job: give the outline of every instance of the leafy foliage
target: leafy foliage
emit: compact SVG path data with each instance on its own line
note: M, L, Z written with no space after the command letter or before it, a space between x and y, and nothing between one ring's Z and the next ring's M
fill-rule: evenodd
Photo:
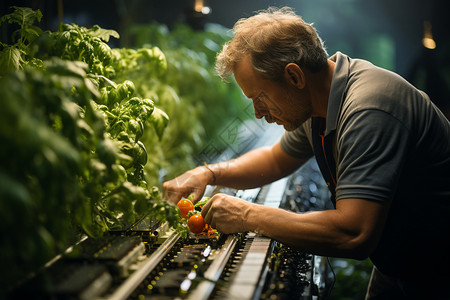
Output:
M10 272L1 272L0 283L3 287L14 283L74 242L84 233L94 238L99 237L106 231L126 226L149 214L177 228L181 221L174 205L162 200L159 187L149 186L145 180L144 169L148 156L147 149L140 140L146 128L154 127L156 137L161 138L168 118L164 112L155 106L153 101L136 96L133 82L126 80L118 84L108 78L116 71L112 66L112 52L105 42L112 36L118 38L118 33L95 26L91 29L72 25L61 25L60 31L43 33L36 40L33 35L21 37L23 30L14 35L20 39L16 44L6 46L2 52L2 62L11 67L0 76L0 97L2 109L0 113L0 142L2 146L0 153L2 164L0 168L1 222L2 246L0 250L0 264ZM16 22L21 15L30 16L28 9L15 8L15 12L1 19ZM25 51L32 37L36 51ZM32 23L23 21L21 28L33 28ZM162 53L152 59L159 62Z
M369 259L363 260L341 259L336 258L332 260L332 264L335 271L336 282L332 291L331 298L341 300L355 300L359 299L364 300L373 265Z
M157 24L146 24L130 27L129 35L133 37L139 47L148 48L153 48L157 47L163 51L167 62L166 70L156 72L142 64L137 69L132 62L124 64L130 66L125 76L135 82L138 92L144 97L150 98L171 117L161 141L157 141L150 131L146 132L143 137L143 142L152 148L155 159L150 160L146 167L146 171L154 178L159 175L153 172L158 169L160 175L167 178L171 178L190 168L202 162L197 160L197 155L205 149L207 142L213 144L217 153L223 152L223 143L214 141L227 124L236 118L243 120L249 117L244 113L246 104L242 99L242 94L236 83L224 84L216 74L214 68L216 53L220 50L222 45L231 38L231 33L226 29L218 25L209 25L205 31L195 31L183 24L178 24L170 32L166 26ZM130 50L121 50L122 53Z
M99 172L111 170L111 164L106 165L97 154L91 151L104 142L101 119L94 111L89 99L98 93L84 76L86 70L78 64L51 60L47 67L47 71L27 70L2 78L0 82L0 98L2 102L0 141L2 145L1 156L2 165L1 169L2 185L0 190L2 201L1 218L3 243L1 249L2 266L14 271L12 275L2 272L2 282L6 277L16 279L14 272L19 272L18 266L25 268L22 272L41 264L53 254L75 239L75 223L87 228L92 227L92 220L89 215L92 206L88 205L90 200L82 196L93 186L101 183L91 181ZM74 210L78 213L75 220ZM89 193L94 197L94 190Z
M23 68L24 65L41 65L41 61L33 59L33 49L31 45L42 32L40 28L34 25L36 21L40 22L43 14L38 10L34 11L30 8L18 7L13 6L14 10L15 11L10 14L5 15L0 18L0 25L5 22L12 24L18 25L19 29L15 30L12 34L12 39L15 43L11 45L0 42L0 46L2 49L0 53L0 72L4 72L17 70Z
M56 56L67 60L78 61L82 61L88 64L89 68L89 73L109 77L115 73L111 65L112 59L112 54L111 49L107 43L111 36L119 39L119 35L116 31L103 29L96 25L90 29L73 24L60 24L58 32L47 32L40 38L38 42L41 48L42 58Z
M108 230L125 228L144 216L149 215L169 224L183 234L187 232L174 205L162 200L160 190L161 176L165 174L172 176L194 165L193 158L206 141L219 130L224 120L224 109L231 113L239 110L237 106L226 102L230 98L241 99L237 88L224 85L213 73L212 50L180 47L180 40L171 48L164 50L154 44L141 45L135 49L128 48L112 49L107 44L111 38L119 38L118 32L94 26L87 28L73 24L61 24L56 32L43 32L33 23L41 21L42 14L29 8L13 7L13 12L0 18L0 25L16 26L11 43L0 42L0 144L0 199L0 229L2 236L0 251L0 263L2 270L0 277L0 291L6 289L78 239L82 233L96 239ZM204 36L185 29L172 36L161 37L169 41L179 39L183 33L211 45L227 37L216 33Z

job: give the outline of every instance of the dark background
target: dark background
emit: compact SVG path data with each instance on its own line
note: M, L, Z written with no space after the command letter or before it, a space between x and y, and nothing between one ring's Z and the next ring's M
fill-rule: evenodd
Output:
M75 1L53 0L9 0L1 2L0 15L10 12L9 6L25 6L41 10L44 16L40 24L43 29L56 30L59 22L74 23L88 27L97 24L104 28L117 30L122 36L115 46L133 47L133 41L124 36L125 28L134 24L143 24L157 22L171 27L178 22L184 22L201 31L205 23L218 23L230 29L239 18L251 16L255 11L272 6L290 6L308 22L313 23L324 41L330 55L339 50L352 57L368 59L375 64L397 72L419 88L426 91L437 105L449 116L450 92L450 18L448 14L448 0L299 0L281 0L277 1L259 0L205 0L205 5L211 6L211 13L205 16L193 14L194 0L119 0L109 1L81 0ZM422 44L425 20L431 23L433 37L437 45L435 50L427 50ZM2 40L8 35L2 27Z

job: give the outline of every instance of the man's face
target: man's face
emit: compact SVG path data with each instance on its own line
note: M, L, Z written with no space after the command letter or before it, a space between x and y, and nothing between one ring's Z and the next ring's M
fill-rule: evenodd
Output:
M303 93L296 88L286 83L281 83L264 79L255 71L251 65L250 58L248 55L236 65L234 72L236 81L247 98L252 99L256 118L260 119L264 117L268 123L276 123L283 126L288 131L296 129L304 122L311 117L311 104L309 98Z

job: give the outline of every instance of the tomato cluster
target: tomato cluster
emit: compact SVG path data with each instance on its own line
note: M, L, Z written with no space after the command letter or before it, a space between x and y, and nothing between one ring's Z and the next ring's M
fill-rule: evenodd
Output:
M206 224L203 217L197 212L196 213L195 208L192 202L188 199L182 198L177 204L178 210L179 208L180 216L184 219L188 219L187 224L190 231L196 234L203 232L206 227ZM191 211L195 212L188 217L188 215L190 211Z

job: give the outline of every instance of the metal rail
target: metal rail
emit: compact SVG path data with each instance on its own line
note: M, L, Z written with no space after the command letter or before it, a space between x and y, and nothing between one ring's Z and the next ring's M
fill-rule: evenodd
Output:
M214 260L204 274L204 278L193 291L189 293L188 300L204 300L208 299L214 289L216 282L220 277L224 268L238 241L238 237L233 235L228 237L221 249L219 254Z
M273 248L271 239L266 237L260 236L254 233L248 233L247 237L252 238L243 254L242 260L236 265L233 276L230 279L227 291L223 298L229 300L237 299L245 300L258 299L263 287L264 281L268 271L267 263L267 259L272 252Z
M142 266L123 282L120 286L111 296L107 297L107 299L112 300L118 300L127 299L131 294L140 284L148 275L159 263L163 258L171 249L173 247L180 237L180 233L174 232L167 240L156 249L148 259L144 262Z

